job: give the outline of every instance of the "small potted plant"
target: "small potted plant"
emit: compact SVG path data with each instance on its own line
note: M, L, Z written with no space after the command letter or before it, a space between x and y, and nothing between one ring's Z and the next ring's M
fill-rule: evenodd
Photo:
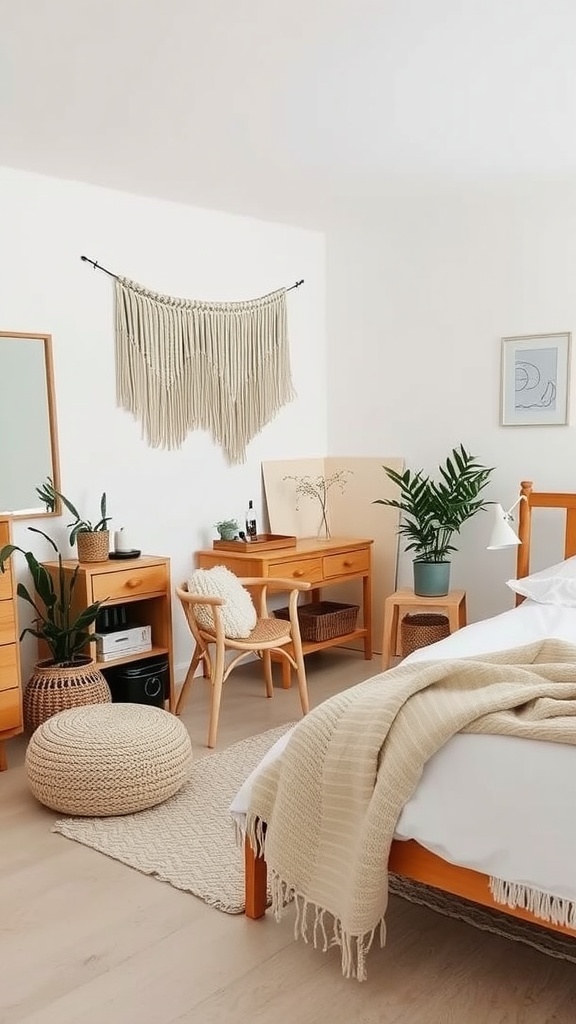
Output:
M221 521L215 524L215 527L218 532L220 539L226 541L235 540L239 532L239 526L236 520L233 519Z
M75 594L78 566L69 578L63 570L62 557L55 543L45 532L29 526L30 531L44 537L58 555L58 571L52 575L36 558L33 553L13 544L6 545L0 549L0 571L5 572L6 563L16 551L23 553L31 574L36 597L33 597L24 583L18 582L17 594L33 608L35 616L31 625L23 629L19 640L27 633L44 642L51 656L47 659L37 662L24 694L24 718L27 729L31 731L56 712L81 704L110 702L111 696L107 681L90 656L84 653L87 645L96 635L89 629L95 622L102 601L80 609Z
M102 494L100 502L100 519L94 523L81 517L79 512L72 502L54 488L52 482L49 480L36 490L41 500L46 503L50 502L54 503L59 498L65 506L76 519L67 525L71 532L69 540L71 545L77 544L78 560L82 562L97 562L107 560L109 555L109 546L110 540L108 526L111 517L107 515L106 492Z
M458 534L463 524L478 512L487 508L490 503L479 497L489 481L493 469L484 467L461 445L453 450L439 469L440 480L435 480L421 470L414 472L407 468L402 474L384 465L385 474L399 487L400 495L399 499L376 499L375 503L399 509L404 514L397 532L407 538L406 551L414 551L414 593L426 597L444 596L449 593L450 571L450 555L457 550L452 541L454 534Z

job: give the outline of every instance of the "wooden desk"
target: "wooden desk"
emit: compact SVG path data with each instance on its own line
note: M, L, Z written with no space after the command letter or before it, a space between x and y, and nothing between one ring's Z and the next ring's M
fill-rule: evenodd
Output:
M250 551L245 553L218 549L206 550L195 553L198 568L210 568L216 565L224 565L238 576L305 580L313 585L310 593L312 602L320 600L321 588L361 577L363 586L361 616L361 623L353 632L320 642L303 642L303 654L335 646L342 646L360 638L364 641L364 658L369 661L372 657L371 603L372 599L372 540L366 539L332 538L324 540L313 538L298 539L296 546L286 548ZM291 673L289 664L282 658L282 681L285 689L291 686Z

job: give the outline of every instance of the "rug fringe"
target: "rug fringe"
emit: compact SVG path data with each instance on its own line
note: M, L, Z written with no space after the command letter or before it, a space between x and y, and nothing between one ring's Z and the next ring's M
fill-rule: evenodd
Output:
M512 909L517 908L528 910L538 918L556 925L561 925L576 930L576 905L574 901L552 895L524 885L491 877L489 881L490 891L495 901Z

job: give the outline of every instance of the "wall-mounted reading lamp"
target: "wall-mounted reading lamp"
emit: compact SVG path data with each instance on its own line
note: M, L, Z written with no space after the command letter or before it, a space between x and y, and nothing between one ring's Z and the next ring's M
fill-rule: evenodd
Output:
M493 509L493 521L489 544L487 546L487 550L493 550L502 549L519 545L521 542L515 531L510 524L514 521L512 514L513 511L522 500L527 500L525 495L521 495L511 507L506 512L500 504L494 504Z

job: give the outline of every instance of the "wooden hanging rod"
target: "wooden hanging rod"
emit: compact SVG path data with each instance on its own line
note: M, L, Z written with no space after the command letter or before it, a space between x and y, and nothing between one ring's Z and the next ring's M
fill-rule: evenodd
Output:
M97 262L85 256L81 256L80 259L92 265L94 269L98 269L114 279L118 279L119 275L112 272L105 268ZM304 279L300 279L291 286L288 287L284 290L289 291L298 288L304 283Z

